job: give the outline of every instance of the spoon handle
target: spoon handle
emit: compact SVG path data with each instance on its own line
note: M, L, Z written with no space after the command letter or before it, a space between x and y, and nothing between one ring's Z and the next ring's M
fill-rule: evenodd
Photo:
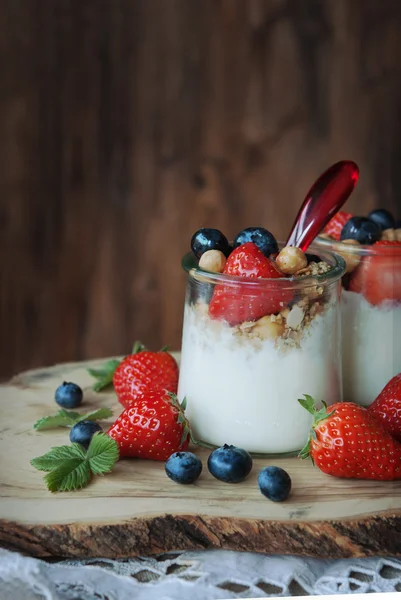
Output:
M297 215L287 242L287 246L295 246L305 252L315 238L344 204L354 189L359 177L359 169L354 161L340 161L328 168L317 180L309 191Z

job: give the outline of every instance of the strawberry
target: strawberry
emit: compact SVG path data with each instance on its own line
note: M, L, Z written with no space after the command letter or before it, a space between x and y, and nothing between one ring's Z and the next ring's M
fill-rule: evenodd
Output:
M313 398L305 394L305 400L299 400L300 404L313 415L313 422L312 429L308 442L300 454L301 458L311 457L314 464L324 473L341 478L369 479L378 480L392 480L401 479L401 444L395 440L373 416L366 408L350 402L339 402L329 407L330 412L327 412L327 405L323 402L323 408L319 410L315 408Z
M276 286L268 284L265 289L255 289L251 286L246 286L236 283L232 285L224 284L216 285L209 307L209 314L214 319L223 319L231 325L235 325L243 322L256 320L266 315L280 312L291 300L294 295L288 290L283 290ZM249 280L261 278L276 279L284 277L273 261L265 257L258 247L253 242L247 242L234 249L227 260L223 273L227 275L235 276Z
M184 399L181 405L175 395L164 391L156 390L148 390L133 403L129 408L125 409L106 433L116 441L119 447L120 457L137 457L154 460L165 461L176 451L185 451L188 447L191 437L190 425L184 414L186 403Z
M368 412L381 422L384 428L396 439L401 443L401 372L390 380L379 394L373 403L368 408Z
M167 391L173 393L177 392L179 370L177 363L172 355L165 351L161 351L155 352L144 350L142 345L138 343L134 346L133 353L124 358L114 371L113 380L113 385L119 401L124 407L128 407L144 392L150 389Z
M329 222L324 229L323 232L328 235L339 242L340 238L341 232L344 226L353 215L344 211L338 211L335 215Z
M350 291L361 293L371 305L378 305L386 301L401 301L401 242L381 240L372 245L372 254L365 256L358 267L353 273L349 281L348 287Z

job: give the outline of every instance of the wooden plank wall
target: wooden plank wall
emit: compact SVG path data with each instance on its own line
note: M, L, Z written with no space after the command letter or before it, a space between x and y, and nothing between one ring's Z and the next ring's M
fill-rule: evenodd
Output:
M245 226L262 224L284 238L309 185L330 164L342 158L356 159L361 169L361 181L348 207L362 213L377 205L396 210L401 197L401 1L387 0L2 0L0 7L0 338L0 375L4 378L22 369L56 362L127 352L136 337L156 348L164 344L179 348L185 279L179 265L194 230L201 226L219 227L230 237Z

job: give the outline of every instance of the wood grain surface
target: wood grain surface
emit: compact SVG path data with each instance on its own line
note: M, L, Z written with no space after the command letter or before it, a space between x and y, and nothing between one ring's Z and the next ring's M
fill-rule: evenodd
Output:
M86 370L90 363L71 363L23 373L0 388L0 545L35 556L104 557L112 558L151 554L165 551L216 548L333 558L372 556L401 556L401 482L380 482L341 480L323 474L306 461L298 459L255 459L252 473L244 483L231 485L218 482L209 473L206 466L208 450L193 448L201 457L205 468L195 485L179 486L165 476L163 463L132 459L120 460L111 474L96 478L83 490L67 493L50 494L44 485L41 473L30 466L29 460L45 453L53 446L68 443L68 429L35 432L31 427L38 418L57 412L53 391L64 380L76 381L85 388L85 400L81 410L102 406L113 407L115 418L121 410L112 393L96 394L90 390L91 379ZM263 497L257 488L257 475L261 467L277 463L289 472L293 483L291 496L285 503L273 503Z
M284 238L309 186L326 167L339 159L352 158L361 166L361 178L349 208L364 213L378 205L396 211L401 194L401 35L401 1L389 0L2 0L0 7L0 257L0 379L39 365L126 352L136 337L153 347L179 347L185 280L179 264L193 232L201 226L219 227L231 238L243 227L261 224Z

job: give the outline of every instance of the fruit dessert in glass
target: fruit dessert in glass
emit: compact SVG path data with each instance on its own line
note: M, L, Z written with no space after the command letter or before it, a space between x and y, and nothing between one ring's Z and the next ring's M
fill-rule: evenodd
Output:
M354 216L346 212L340 212L331 220L323 232L315 242L315 246L325 251L332 251L342 255L346 262L346 272L342 279L342 330L343 386L344 400L355 402L364 406L369 406L389 380L401 370L401 223L396 221L388 211L381 209L372 211L367 217Z
M183 267L188 274L178 392L179 400L187 399L186 413L198 441L214 446L229 444L242 448L253 454L288 455L297 453L303 446L311 426L311 416L300 406L298 399L306 393L329 404L341 400L340 316L339 306L340 283L345 267L344 261L330 252L312 250L308 256L296 248L280 248L271 234L260 228L250 228L240 233L231 245L218 230L202 229L192 237L192 252L183 258Z

